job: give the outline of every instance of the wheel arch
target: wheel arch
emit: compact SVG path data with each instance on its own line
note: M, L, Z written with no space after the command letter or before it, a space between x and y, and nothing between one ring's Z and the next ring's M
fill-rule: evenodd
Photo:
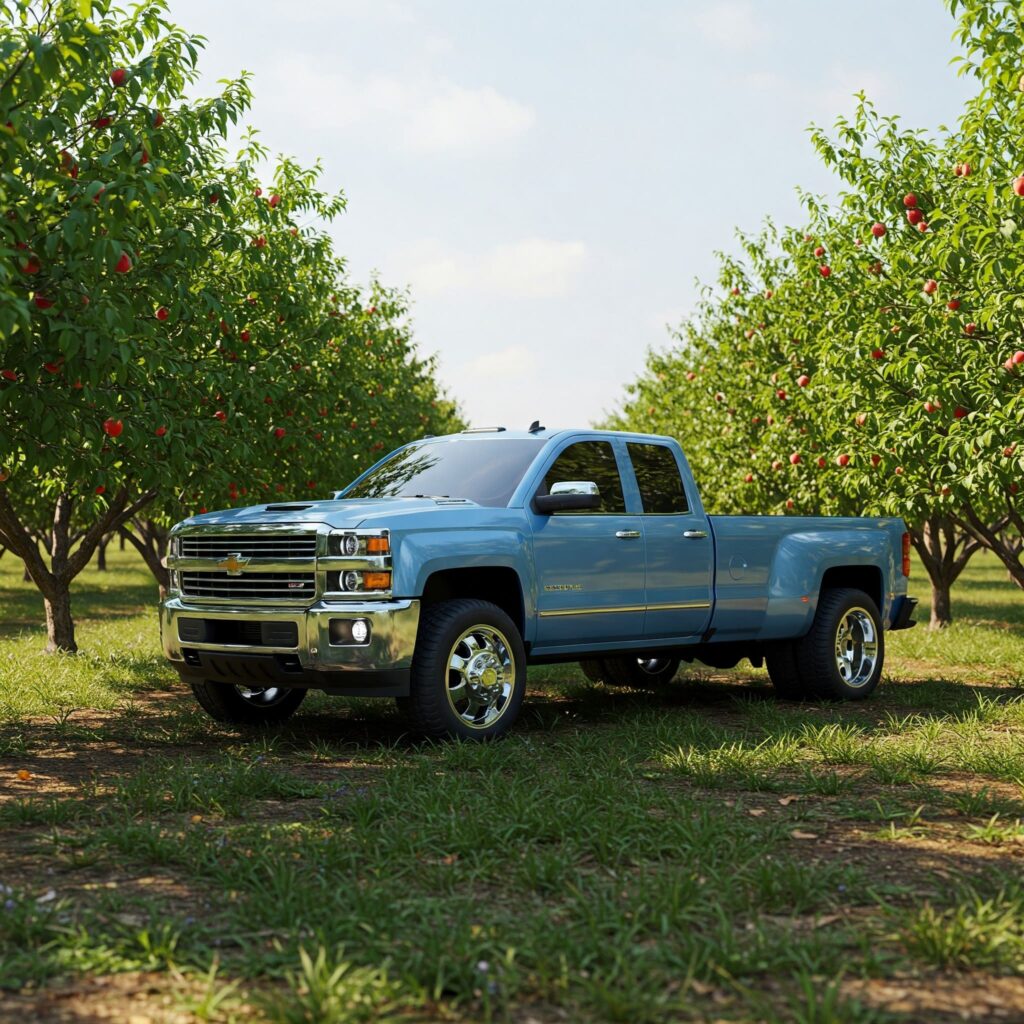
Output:
M880 616L883 616L884 600L883 573L879 567L871 565L844 565L830 567L823 573L819 593L831 590L846 588L857 589L867 594L874 602Z
M474 598L490 602L503 610L513 621L521 637L524 637L525 621L524 588L516 570L510 566L493 565L489 566L472 566L440 569L431 573L424 582L421 605L423 611L443 601L461 598Z

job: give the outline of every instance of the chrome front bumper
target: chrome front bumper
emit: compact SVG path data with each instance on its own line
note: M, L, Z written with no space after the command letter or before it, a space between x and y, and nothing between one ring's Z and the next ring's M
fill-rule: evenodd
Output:
M184 677L245 681L282 676L279 682L297 686L312 686L344 692L399 692L406 688L418 629L420 602L414 599L335 603L319 602L308 608L250 606L226 607L221 604L202 604L173 596L160 604L161 641L165 655ZM221 623L294 623L298 642L292 646L257 645L242 643L205 643L181 638L179 623L190 618ZM365 620L371 629L368 641L363 644L332 642L331 620Z

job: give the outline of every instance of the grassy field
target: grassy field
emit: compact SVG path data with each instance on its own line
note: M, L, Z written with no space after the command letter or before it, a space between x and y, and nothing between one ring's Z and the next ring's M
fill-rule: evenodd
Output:
M43 656L40 603L9 555L0 561L0 1021L356 1021L733 1021L824 1022L1024 1020L1024 599L990 558L977 557L954 592L955 627L937 636L918 629L890 637L887 681L867 703L841 706L778 704L761 672L691 670L660 694L620 692L588 684L574 668L534 669L522 723L510 740L489 746L412 743L389 702L341 701L313 695L285 730L248 736L218 727L203 716L159 656L153 585L135 556L113 552L108 574L87 570L75 591L82 656Z

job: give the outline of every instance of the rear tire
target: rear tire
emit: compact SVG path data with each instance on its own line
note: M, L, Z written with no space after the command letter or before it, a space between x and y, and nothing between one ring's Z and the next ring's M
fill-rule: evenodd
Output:
M216 721L228 724L255 726L279 724L291 717L306 696L306 689L276 687L250 688L219 682L205 680L192 683L191 688L198 703Z
M795 699L836 701L866 699L880 682L884 661L884 633L878 608L867 594L856 588L839 588L822 592L810 631L802 638L786 643L767 653L766 659L772 682L780 696Z
M479 741L493 739L505 734L513 726L525 695L526 677L525 651L520 634L511 618L498 606L478 599L453 599L430 607L421 618L411 671L409 696L397 700L415 732L432 738L456 738Z
M765 662L774 690L779 697L791 700L806 699L805 688L797 667L795 651L795 642L787 641L774 645L765 652Z
M660 689L670 683L678 671L680 659L675 657L660 656L641 657L624 655L599 659L601 674L599 680L607 685L626 688L650 690Z

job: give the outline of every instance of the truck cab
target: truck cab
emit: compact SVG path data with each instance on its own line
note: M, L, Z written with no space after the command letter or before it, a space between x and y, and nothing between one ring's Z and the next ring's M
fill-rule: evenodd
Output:
M341 695L395 696L418 733L479 739L500 735L512 725L524 697L527 664L578 660L591 678L616 686L659 686L673 678L682 660L727 667L745 657L767 666L776 688L787 698L863 698L876 687L882 671L885 630L907 627L915 601L908 597L909 539L900 519L708 516L680 445L669 437L597 430L546 430L535 425L530 431L486 430L419 440L396 450L327 500L262 505L195 516L173 528L168 562L172 587L160 610L164 652L208 712L226 722L274 722L292 713L310 687Z

